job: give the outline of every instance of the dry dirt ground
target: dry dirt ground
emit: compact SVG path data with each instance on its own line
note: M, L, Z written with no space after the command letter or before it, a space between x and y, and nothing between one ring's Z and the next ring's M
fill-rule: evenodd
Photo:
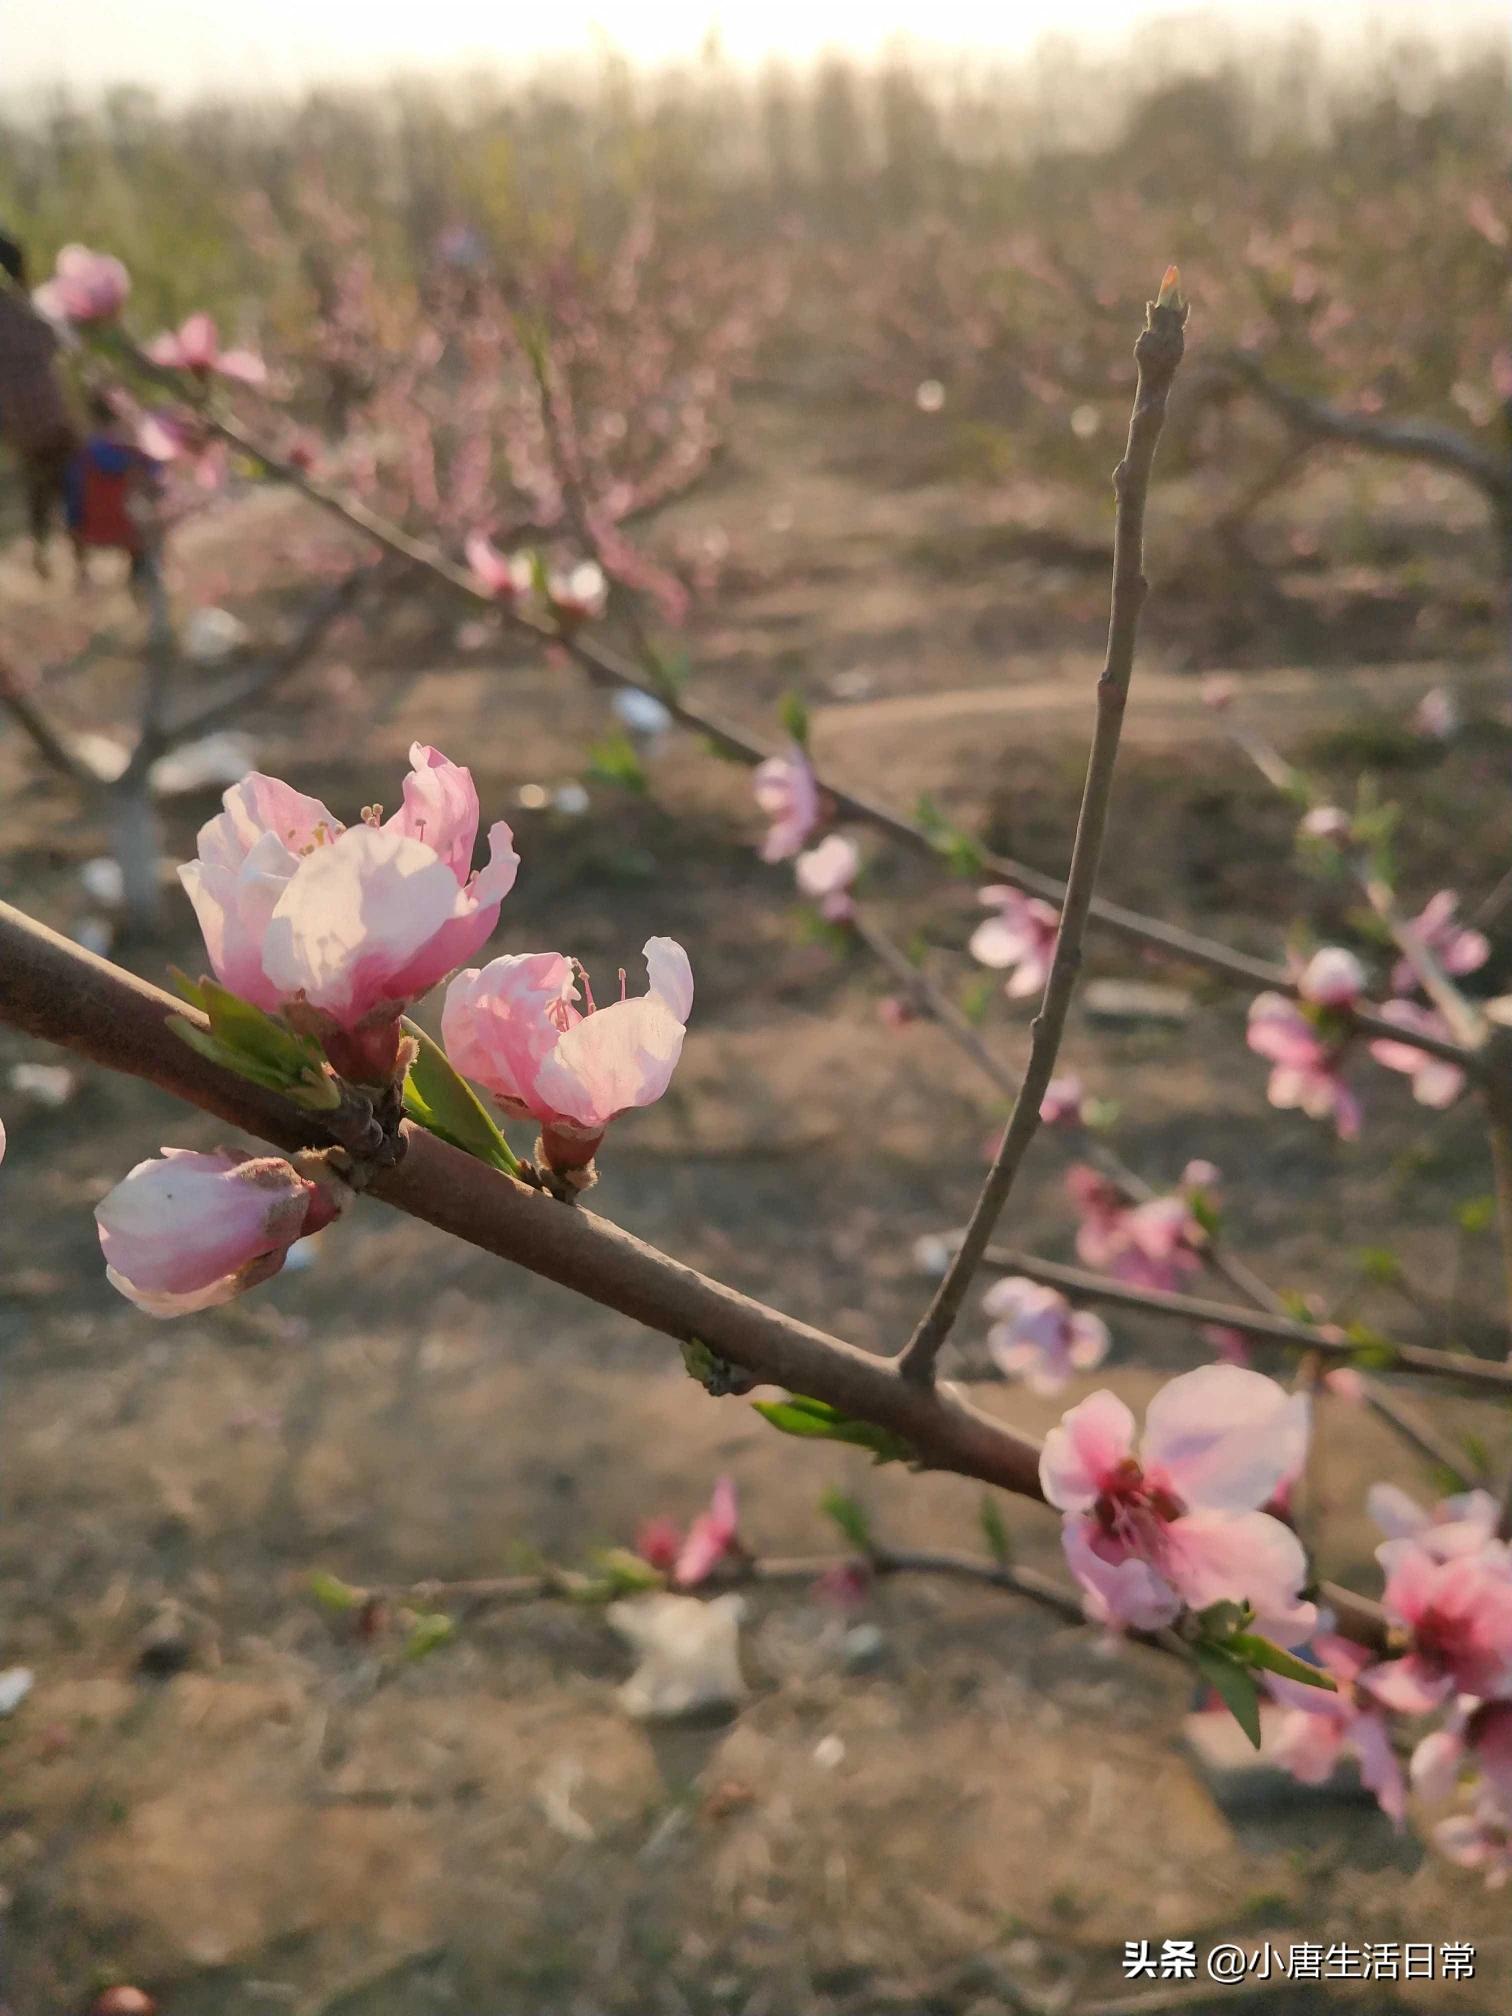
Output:
M0 1728L4 1995L19 2016L80 2009L101 1980L139 1981L175 2016L895 2011L1073 2010L1120 1992L1124 1939L1475 1940L1480 1976L1457 1986L1290 1989L1275 2007L1502 2011L1512 1973L1507 1908L1341 1794L1297 1804L1198 1774L1182 1739L1191 1690L1147 1654L1097 1655L1085 1633L953 1585L890 1585L871 1605L881 1650L855 1668L827 1611L792 1592L751 1602L748 1705L719 1727L648 1732L615 1703L628 1660L599 1615L555 1606L482 1615L419 1663L308 1600L315 1567L363 1585L475 1576L629 1540L647 1512L689 1517L722 1471L736 1479L752 1546L791 1552L830 1544L815 1504L828 1485L853 1491L897 1544L977 1545L978 1492L779 1439L740 1401L707 1399L664 1341L372 1205L320 1240L314 1265L209 1316L157 1327L107 1289L89 1211L106 1184L164 1140L207 1146L217 1130L138 1085L89 1069L58 1111L0 1086L11 1146L0 1187L4 1660L36 1671L33 1694ZM875 1350L895 1346L927 1290L909 1256L916 1235L960 1220L1000 1107L934 1029L883 1027L878 974L803 929L784 874L761 867L745 778L685 741L656 753L645 798L594 781L586 817L528 804L581 770L605 709L567 670L458 640L456 612L421 603L353 628L293 694L253 724L260 762L347 810L393 795L412 736L472 763L488 813L513 817L524 864L498 943L569 947L606 978L657 931L691 948L698 1004L674 1093L615 1133L594 1206L683 1258ZM904 806L927 789L964 824L1046 866L1064 862L1095 675L1106 523L1046 486L961 481L928 425L831 403L798 411L766 389L746 400L731 456L666 530L728 535L723 590L692 626L698 691L756 723L792 683L808 692L820 759ZM1368 766L1409 806L1409 893L1492 887L1509 855L1507 707L1489 654L1482 530L1454 490L1350 469L1313 482L1295 504L1331 558L1248 578L1202 554L1199 487L1171 484L1155 514L1157 597L1132 712L1108 891L1274 954L1290 918L1341 914L1295 867L1288 814L1228 751L1196 696L1195 668L1238 663L1255 716L1345 787ZM1469 1111L1418 1126L1401 1082L1375 1073L1365 1139L1351 1150L1264 1104L1262 1069L1242 1048L1243 1000L1178 974L1196 1007L1185 1028L1071 1029L1068 1061L1120 1108L1119 1147L1157 1183L1201 1153L1224 1167L1235 1242L1273 1279L1420 1336L1494 1305L1495 1264L1482 1239L1444 1229L1489 1180ZM94 909L78 880L102 833L8 726L0 734L0 891L68 930ZM117 594L36 587L14 550L0 561L7 647L25 663L60 661L98 621L108 648L46 692L75 727L129 718L131 613ZM257 494L212 512L179 542L175 589L273 622L312 529L303 506ZM975 891L878 849L868 882L880 915L957 988ZM1364 1483L1403 1464L1368 1419L1330 1409L1320 1496L1330 1568L1369 1577ZM1042 1142L1015 1210L1015 1237L1068 1253L1062 1150ZM1136 1399L1198 1347L1122 1323L1111 1382ZM1470 726L1442 750L1402 726L1423 690L1449 682ZM1394 1238L1417 1301L1365 1283L1359 1253ZM123 954L145 972L196 959L186 906L176 899L170 943ZM1049 1515L1005 1507L1024 1559L1055 1563ZM170 1622L189 1656L173 1678L141 1671L143 1640ZM1005 1058L1022 1054L1026 1020L994 996L983 1027ZM169 808L173 859L215 805L205 793ZM995 1388L988 1403L1039 1430L1048 1405ZM1092 974L1137 971L1117 944L1095 943ZM49 1053L0 1036L0 1071Z

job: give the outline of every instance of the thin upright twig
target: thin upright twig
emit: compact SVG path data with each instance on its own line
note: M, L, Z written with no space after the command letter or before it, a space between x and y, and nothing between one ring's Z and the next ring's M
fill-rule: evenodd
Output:
M1137 383L1125 454L1113 476L1116 499L1113 576L1107 661L1097 688L1097 716L1057 939L1042 1005L1031 1028L1029 1061L1005 1132L960 1246L898 1362L903 1378L926 1385L933 1381L935 1363L1008 1198L1040 1121L1040 1107L1053 1072L1082 960L1082 946L1100 864L1140 615L1148 588L1143 572L1143 519L1152 470L1172 382L1182 357L1187 311L1170 275L1159 300L1147 306L1147 325L1136 345Z

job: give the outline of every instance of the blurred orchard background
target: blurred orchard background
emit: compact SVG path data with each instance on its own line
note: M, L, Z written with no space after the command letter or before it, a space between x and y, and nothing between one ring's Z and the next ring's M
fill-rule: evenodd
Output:
M185 74L161 8L98 77L88 48L25 51L34 85L0 99L0 218L42 278L70 240L124 259L139 338L203 309L269 364L269 392L236 408L262 438L457 557L474 529L571 568L592 542L610 583L605 632L676 667L685 691L771 740L798 695L826 773L1051 872L1064 872L1106 622L1112 500L1142 306L1174 258L1192 303L1188 356L1151 497L1148 606L1104 893L1272 960L1300 933L1372 947L1347 886L1308 876L1288 806L1201 703L1205 674L1340 803L1397 803L1404 898L1452 885L1492 938L1487 984L1506 991L1512 445L1508 43L1471 10L1393 17L1378 32L1107 10L1100 35L1003 49L699 50L486 51L467 64L295 82L228 53ZM580 1561L661 1513L685 1523L729 1474L751 1547L785 1554L833 1544L817 1501L842 1489L899 1545L971 1544L979 1492L782 1441L737 1401L706 1400L658 1339L373 1206L255 1297L162 1329L106 1288L89 1209L106 1183L165 1139L209 1146L214 1124L4 1033L2 1647L33 1688L0 1729L0 1975L17 2015L82 2007L104 1981L142 1982L174 2016L414 2012L1051 2013L1118 2004L1125 1939L1479 1939L1478 1981L1364 1989L1372 2010L1505 2007L1506 1905L1401 1837L1344 1782L1306 1796L1211 1740L1177 1679L986 1591L899 1582L850 1610L788 1589L748 1597L745 1701L723 1720L648 1730L617 1701L628 1657L596 1611L553 1605L480 1613L419 1659L411 1623L311 1598L315 1570L360 1589ZM615 1132L595 1206L682 1257L868 1347L893 1348L929 1291L915 1244L962 1221L1007 1102L852 940L826 930L760 855L748 773L611 702L559 654L528 647L424 581L385 576L287 684L158 784L166 860L184 860L228 775L255 764L344 809L391 796L416 737L473 766L487 817L509 818L525 865L497 945L563 944L609 975L658 932L689 947L698 1003L672 1093ZM1498 1272L1474 1114L1414 1109L1406 1082L1374 1071L1357 1143L1268 1105L1240 991L1098 935L1066 1052L1142 1175L1167 1190L1194 1155L1219 1165L1230 1236L1276 1287L1336 1320L1494 1348ZM206 690L286 632L362 543L236 454L172 476L166 585ZM11 668L96 755L131 739L144 622L112 564L34 575L11 471L0 490L0 645ZM169 883L153 938L123 919L107 819L0 719L0 894L147 973L200 957L188 905ZM871 845L866 903L1010 1069L1025 1056L1029 1008L966 956L980 881ZM1365 1485L1401 1464L1373 1417L1339 1410L1318 1476L1329 1570L1369 1586ZM1135 1401L1202 1352L1190 1334L1118 1316L1108 1382ZM1021 1194L1013 1243L1069 1258L1068 1153L1043 1139ZM1066 1404L996 1387L992 1403L1039 1432ZM1014 1548L1054 1567L1055 1521L1024 1508ZM1288 2015L1355 2004L1344 1982L1286 1989Z

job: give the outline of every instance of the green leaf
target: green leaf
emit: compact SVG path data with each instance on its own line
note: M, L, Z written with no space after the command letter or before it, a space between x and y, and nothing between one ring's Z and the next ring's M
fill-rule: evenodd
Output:
M1256 1750L1261 1747L1260 1700L1257 1685L1248 1670L1220 1649L1199 1642L1190 1648L1193 1660L1199 1671L1217 1693Z
M1249 1667L1269 1671L1299 1683L1325 1691L1337 1691L1337 1683L1326 1671L1295 1656L1259 1634L1240 1632L1227 1640L1226 1651Z
M403 1649L403 1658L412 1661L421 1660L450 1642L456 1635L455 1621L446 1614L437 1612L419 1614L411 1625Z
M1361 1370L1379 1370L1389 1368L1397 1359L1397 1348L1391 1341L1362 1321L1356 1320L1346 1327L1346 1335L1354 1347L1350 1361Z
M1391 1286L1402 1279L1402 1263L1396 1252L1388 1247L1366 1247L1357 1256L1357 1263L1362 1274L1366 1279L1378 1285Z
M247 1002L207 977L194 983L182 975L174 975L181 994L209 1017L208 1031L179 1016L168 1018L173 1032L203 1056L254 1083L289 1095L307 1107L329 1110L340 1104L341 1092L330 1071L321 1046L313 1037L296 1033L288 1024Z
M990 1553L997 1566L1004 1567L1010 1566L1012 1551L1010 1539L996 1498L990 1494L983 1494L979 1507L979 1520Z
M523 1167L476 1093L456 1071L438 1045L406 1017L402 1026L417 1045L417 1054L404 1083L404 1111L411 1120L447 1142L504 1173L518 1175Z
M614 1547L595 1551L590 1558L603 1586L602 1595L596 1599L607 1601L619 1596L663 1588L667 1578L663 1573L629 1549Z
M366 1600L366 1592L346 1583L328 1571L317 1569L307 1577L306 1588L310 1597L324 1608L338 1614L349 1613L361 1607Z
M869 1449L878 1463L912 1460L913 1451L903 1439L885 1428L853 1419L822 1401L797 1395L783 1402L753 1402L756 1411L781 1432L805 1439L827 1439Z
M756 1377L719 1356L695 1338L681 1343L680 1349L686 1371L715 1398L745 1394L760 1382Z
M790 690L783 697L778 710L783 727L791 739L800 749L807 750L810 728L808 710L801 696L796 691Z
M975 1025L981 1025L998 990L999 982L995 975L983 974L972 979L963 987L961 997L961 1009L966 1018Z
M873 1542L867 1518L857 1501L847 1495L832 1489L825 1492L820 1499L820 1509L834 1524L846 1540L861 1554L870 1555L873 1550Z
M1211 1239L1221 1230L1221 1211L1205 1192L1199 1189L1188 1193L1188 1209L1199 1226Z
M603 782L640 795L649 793L649 780L636 748L626 734L617 732L593 744L589 752L588 773Z

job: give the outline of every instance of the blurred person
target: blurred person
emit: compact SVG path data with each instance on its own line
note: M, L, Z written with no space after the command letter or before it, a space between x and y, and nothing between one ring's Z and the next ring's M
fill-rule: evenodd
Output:
M10 447L19 462L36 572L45 578L48 572L47 542L55 511L62 498L65 473L81 442L57 365L60 342L56 331L33 306L26 293L26 258L19 243L0 233L0 428L0 439Z
M89 554L96 549L125 552L130 562L129 581L136 593L148 577L155 543L153 501L159 466L135 442L133 427L119 416L107 397L96 392L89 397L89 432L68 463L63 483L66 520L80 583L89 579Z

